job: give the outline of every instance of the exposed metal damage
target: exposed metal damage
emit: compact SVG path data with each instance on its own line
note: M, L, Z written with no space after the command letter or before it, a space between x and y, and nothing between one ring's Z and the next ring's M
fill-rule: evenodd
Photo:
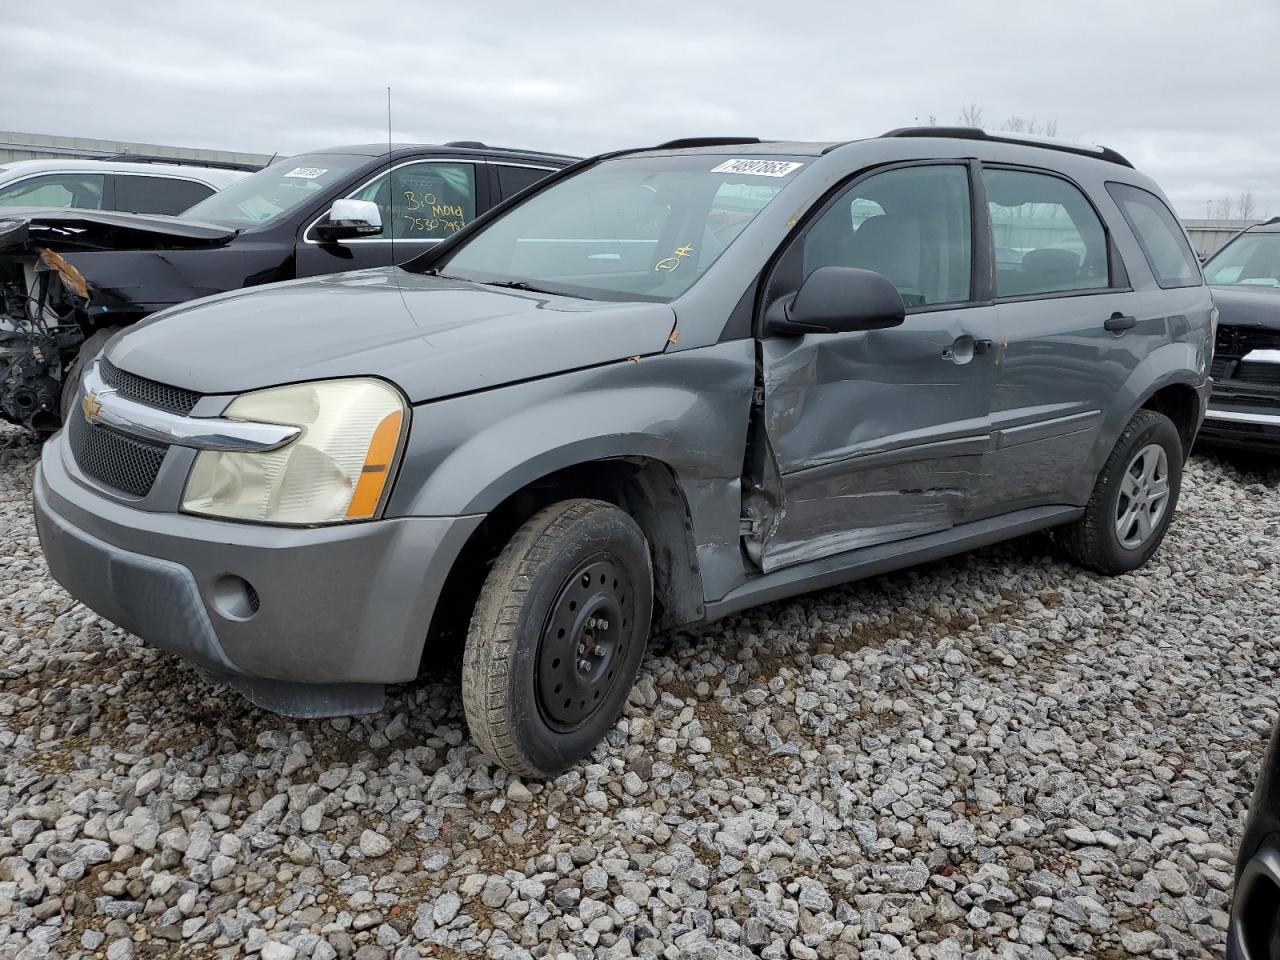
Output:
M221 290L223 286L200 282L173 259L181 251L222 246L236 235L236 231L214 225L86 210L41 210L7 216L0 221L0 287L4 309L0 319L0 417L41 433L57 428L65 383L81 345L98 330L111 330L171 304Z

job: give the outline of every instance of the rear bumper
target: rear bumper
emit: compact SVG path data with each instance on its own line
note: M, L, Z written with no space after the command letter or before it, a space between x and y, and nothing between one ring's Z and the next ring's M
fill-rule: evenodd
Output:
M459 552L483 517L413 517L317 528L286 528L217 521L175 513L144 510L104 497L72 475L64 456L65 439L61 433L45 445L33 487L37 527L51 573L74 597L119 626L228 680L268 708L308 715L348 712L343 706L368 702L360 687L410 680L416 673L441 587Z

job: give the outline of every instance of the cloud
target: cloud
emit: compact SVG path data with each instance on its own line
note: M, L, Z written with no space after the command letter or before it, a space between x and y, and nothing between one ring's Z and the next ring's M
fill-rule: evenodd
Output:
M892 5L834 2L608 5L573 1L536 5L508 0L449 4L368 0L360 5L323 0L282 6L226 1L216 4L62 1L54 18L38 4L17 4L6 15L6 124L14 130L286 154L340 143L381 141L386 135L386 86L392 86L395 138L428 142L462 138L583 154L698 134L734 134L820 140L857 138L915 122L955 123L963 104L981 104L989 128L1014 115L1057 121L1060 136L1101 142L1118 149L1161 183L1184 216L1203 216L1206 203L1251 190L1260 210L1280 215L1280 129L1269 123L1280 64L1270 48L1280 33L1280 6L1272 0L1049 3L993 0L977 5L931 0Z

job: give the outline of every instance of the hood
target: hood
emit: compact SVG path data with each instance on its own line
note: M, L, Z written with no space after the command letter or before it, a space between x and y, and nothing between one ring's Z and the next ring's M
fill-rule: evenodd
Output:
M1211 287L1214 303L1219 307L1219 326L1251 326L1280 330L1280 288L1258 287L1252 288L1242 285L1232 286L1215 286Z
M380 268L239 290L183 305L153 316L112 339L105 353L114 365L142 377L204 393L235 393L289 382L349 376L377 375L398 384L414 403L664 350L675 323L674 311L666 304L601 302L506 289L410 273L396 268Z
M218 246L228 242L238 234L235 229L213 223L165 216L77 209L43 208L0 208L0 253L13 252L34 247L43 247L64 251L119 249L155 250Z

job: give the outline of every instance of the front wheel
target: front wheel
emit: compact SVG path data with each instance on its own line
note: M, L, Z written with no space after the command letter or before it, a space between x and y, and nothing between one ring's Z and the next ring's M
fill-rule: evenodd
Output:
M1063 540L1066 550L1077 563L1104 574L1121 574L1142 566L1159 546L1174 515L1180 491L1184 454L1180 436L1170 418L1154 410L1141 409L1128 422L1098 477L1084 516L1066 529Z
M638 525L627 513L604 501L577 499L548 506L521 526L492 566L476 604L465 647L462 676L464 710L473 741L492 758L512 772L529 777L553 777L589 754L618 718L642 661L652 614L652 571L648 544Z

